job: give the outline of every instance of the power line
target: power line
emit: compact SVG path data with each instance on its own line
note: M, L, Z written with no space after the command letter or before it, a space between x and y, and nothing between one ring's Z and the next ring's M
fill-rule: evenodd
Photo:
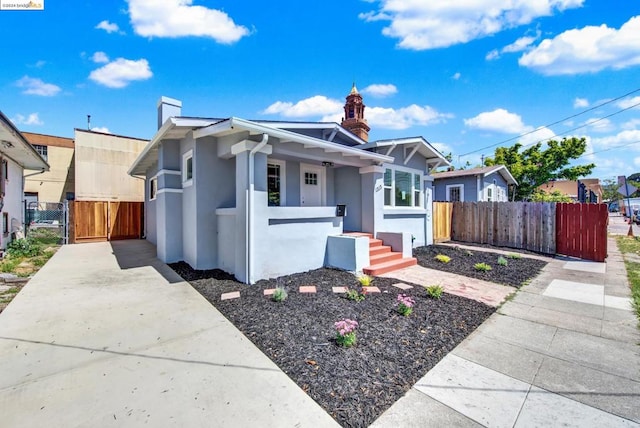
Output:
M601 153L618 149L632 145L640 143L640 140L639 140L632 142L623 144L618 146L612 147L605 149L589 153L584 154L574 159L579 159L583 157L591 156L592 155Z
M489 149L520 138L531 134L537 132L540 128L550 127L574 118L619 100L640 91L640 87L623 95L612 99L565 118L543 126L537 128L533 130L507 139L491 145L457 156L459 158ZM624 109L620 111L628 110L629 108ZM630 107L632 108L636 106Z

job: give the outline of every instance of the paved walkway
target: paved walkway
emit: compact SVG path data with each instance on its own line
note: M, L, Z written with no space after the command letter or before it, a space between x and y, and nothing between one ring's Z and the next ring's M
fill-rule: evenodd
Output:
M308 427L337 426L334 420L187 283L155 258L155 249L144 240L64 246L24 288L0 317L0 427L137 427L145 425L159 427L251 426L278 427Z
M628 285L622 257L611 238L607 263L599 263L554 259L545 268L542 274L520 291L419 381L406 395L383 414L372 426L379 427L456 426L527 427L567 426L597 427L640 426L640 336L635 315L631 310Z

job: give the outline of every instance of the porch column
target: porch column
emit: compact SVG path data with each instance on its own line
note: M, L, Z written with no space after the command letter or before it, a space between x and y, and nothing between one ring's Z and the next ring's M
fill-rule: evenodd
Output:
M236 193L236 215L235 234L236 238L235 253L235 270L234 274L239 281L246 283L254 283L256 277L255 266L259 265L255 262L255 245L263 245L259 235L267 233L268 220L266 216L267 201L266 190L267 177L266 164L267 155L271 153L272 147L267 145L251 157L250 153L259 143L249 140L245 140L233 145L231 151L236 157L235 179ZM251 178L250 170L254 170Z
M425 230L424 245L433 245L433 191L434 193L433 185L434 177L429 175L425 175L423 183L424 187L424 199L423 203L426 210L425 223Z
M385 168L380 166L371 166L358 169L361 176L361 193L362 203L361 207L362 213L362 232L372 233L375 237L377 232L384 231L383 228L384 217L383 213L384 203L384 193L383 189Z
M159 145L158 158L158 172L163 170L174 172L174 174L163 174L158 176L158 189L155 202L156 212L156 247L159 260L169 263L184 260L183 249L183 193L180 171L180 149L178 141L164 141Z

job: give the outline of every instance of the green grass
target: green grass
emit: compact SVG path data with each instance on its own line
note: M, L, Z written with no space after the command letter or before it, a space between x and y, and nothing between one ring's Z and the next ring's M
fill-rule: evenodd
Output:
M474 266L474 267L477 271L481 271L486 272L492 270L492 267L486 263L476 263Z
M638 318L640 328L640 263L625 260L625 265L627 272L628 279L630 284L632 297L632 302L636 315ZM618 249L624 254L633 254L640 257L640 240L634 237L617 236L616 239L618 245Z
M451 259L449 256L441 254L439 254L435 256L435 260L436 260L443 263L448 263L452 260Z

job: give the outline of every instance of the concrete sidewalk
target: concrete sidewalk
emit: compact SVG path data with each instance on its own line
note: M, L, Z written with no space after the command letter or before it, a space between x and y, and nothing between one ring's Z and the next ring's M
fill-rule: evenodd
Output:
M555 258L546 266L541 275L521 290L420 380L406 395L383 414L372 426L379 427L459 426L526 427L568 426L589 427L640 426L640 335L636 326L638 321L631 309L625 267L614 240L609 239L609 255L606 264Z
M308 427L337 426L334 420L187 283L155 258L155 248L144 240L64 246L25 287L0 316L0 427L91 427L122 426L189 427L222 426Z

